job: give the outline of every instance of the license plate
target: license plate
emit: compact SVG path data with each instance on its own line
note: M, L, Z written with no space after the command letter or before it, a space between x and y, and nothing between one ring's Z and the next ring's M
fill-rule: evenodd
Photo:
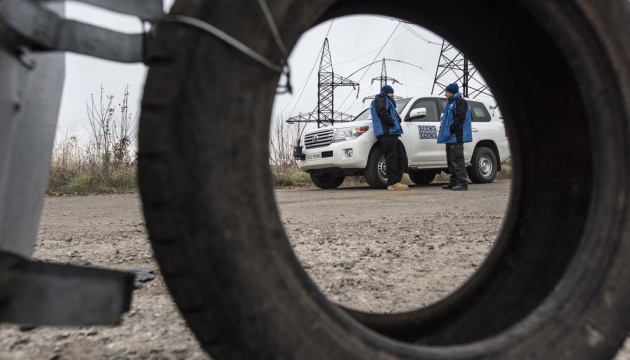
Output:
M313 153L311 154L306 154L306 158L305 158L308 162L308 160L312 160L321 159L321 153Z

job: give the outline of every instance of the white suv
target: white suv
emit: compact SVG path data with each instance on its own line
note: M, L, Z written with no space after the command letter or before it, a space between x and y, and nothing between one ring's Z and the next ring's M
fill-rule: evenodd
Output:
M368 108L357 116L352 122L339 122L331 126L304 134L294 152L299 169L309 173L314 184L323 189L335 188L341 185L346 176L364 176L369 185L375 188L387 188L385 159L383 151L373 132L370 108ZM397 108L402 120L403 134L400 139L405 147L407 163L404 169L415 184L429 184L440 171L449 172L446 160L445 144L437 144L441 116L448 100L443 97L427 96L401 99L397 100ZM509 144L503 122L486 104L476 100L466 99L472 111L472 128L473 142L465 143L464 152L469 179L476 183L487 183L493 181L502 163L511 158Z

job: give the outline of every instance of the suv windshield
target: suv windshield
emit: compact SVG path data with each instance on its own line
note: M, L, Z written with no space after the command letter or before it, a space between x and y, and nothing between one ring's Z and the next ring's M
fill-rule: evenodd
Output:
M368 108L362 112L354 118L354 121L369 120L371 120L371 113L370 108ZM412 98L407 98L403 99L400 99L396 100L396 108L399 114L403 109L411 99Z

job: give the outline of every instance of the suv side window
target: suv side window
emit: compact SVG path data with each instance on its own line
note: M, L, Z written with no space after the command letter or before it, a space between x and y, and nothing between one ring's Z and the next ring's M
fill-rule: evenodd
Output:
M446 105L448 101L447 99L440 99L438 100L439 104L439 107L440 113L444 113L446 106Z
M487 122L491 121L491 117L485 105L479 102L468 100L467 101L471 109L472 122ZM440 99L440 110L443 114L445 108L448 101L445 99Z
M439 117L435 100L429 99L420 99L415 102L412 106L409 111L420 108L426 108L427 114L425 117L412 119L410 121L434 122L439 122Z
M472 122L488 122L492 119L485 105L481 103L473 101L468 101L470 108L471 108Z

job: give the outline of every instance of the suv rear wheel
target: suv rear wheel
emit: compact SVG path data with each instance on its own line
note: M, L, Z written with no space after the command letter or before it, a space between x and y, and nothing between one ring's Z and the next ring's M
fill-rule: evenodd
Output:
M316 186L322 189L331 189L339 187L343 182L345 180L345 176L334 176L327 174L319 174L317 175L310 173L311 179Z
M472 167L466 169L470 179L475 183L489 183L493 181L497 174L497 161L496 156L491 149L484 147L479 147L474 150L471 160Z

